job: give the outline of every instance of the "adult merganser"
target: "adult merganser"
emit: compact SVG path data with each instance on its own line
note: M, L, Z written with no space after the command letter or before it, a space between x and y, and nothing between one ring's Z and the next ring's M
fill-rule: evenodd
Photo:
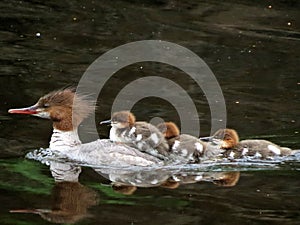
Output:
M205 159L213 158L221 154L223 150L216 148L209 148L206 142L204 142L195 137L191 135L185 134L180 134L179 130L176 124L172 122L164 122L166 123L161 123L157 125L158 129L163 133L165 137L168 142L171 153L175 155L175 158L180 158L184 159L188 162L198 162Z
M84 163L97 165L98 164L106 164L118 166L131 166L129 165L146 166L153 165L162 163L161 160L147 154L145 154L136 149L126 145L113 143L109 140L97 140L93 142L82 144L78 136L77 129L79 125L94 109L93 102L87 100L85 96L81 96L75 93L73 89L69 88L52 92L40 98L36 104L30 107L17 109L9 109L9 113L26 114L53 120L53 133L51 138L49 147L52 151L60 156L68 157L66 158Z
M294 154L297 151L294 151L289 148L285 147L281 147L269 141L265 140L245 140L239 141L239 137L237 133L234 129L220 129L212 137L208 138L213 142L219 145L219 147L226 151L222 154L226 157L231 158L241 158L245 156L249 156L263 159L270 158L276 156L285 156Z
M137 148L141 151L149 154L159 158L166 159L169 154L169 148L168 144L163 135L155 126L149 123L142 121L136 121L135 117L132 112L126 111L120 111L113 114L110 120L102 121L100 124L110 123L112 127L110 130L110 134L109 136L111 141L119 143L124 143L135 146Z

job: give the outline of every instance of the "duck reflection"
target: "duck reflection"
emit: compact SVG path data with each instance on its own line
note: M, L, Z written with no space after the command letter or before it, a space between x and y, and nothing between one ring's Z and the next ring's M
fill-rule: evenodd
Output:
M92 190L84 186L77 182L67 182L60 182L56 183L53 189L53 203L51 209L30 209L12 210L9 212L16 213L31 213L40 215L44 219L50 222L57 223L74 223L81 219L85 218L89 216L87 209L92 206L97 204L97 194Z
M10 210L11 213L31 213L40 215L44 219L53 223L67 223L72 224L80 220L91 216L88 211L89 208L98 204L99 200L98 193L91 189L79 183L78 178L82 168L79 166L66 163L51 161L49 163L51 173L56 183L52 191L52 206L47 209L18 209ZM219 186L231 187L237 184L240 174L239 172L201 172L191 175L178 171L169 171L165 169L160 169L141 171L142 170L132 171L128 170L104 169L94 168L95 171L112 182L112 189L117 192L126 195L132 195L139 188L159 187L171 189L175 189L182 185L201 182L211 182Z
M235 186L238 182L240 177L240 172L206 172L201 175L195 175L179 174L170 176L165 180L161 180L156 186L155 184L151 185L151 180L148 180L145 185L141 183L136 185L129 184L118 182L114 182L111 187L116 191L123 194L127 195L131 195L136 191L138 187L159 187L171 189L175 189L182 185L192 184L200 182L211 182L216 185L224 187L231 187Z
M72 165L55 162L51 162L50 167L51 173L56 181L55 185L52 190L52 204L51 209L24 209L10 210L11 213L31 213L40 215L44 219L50 222L55 223L68 223L72 224L82 219L91 216L88 212L88 208L97 205L99 197L95 191L83 185L78 182L78 177L81 171L80 167Z
M120 193L128 195L132 194L139 188L155 187L159 187L171 189L175 189L182 185L191 184L201 182L211 182L219 186L228 187L232 187L236 185L238 181L241 173L237 171L233 172L201 172L190 174L185 172L175 171L170 171L162 169L159 169L147 171L139 171L123 172L118 174L114 169L110 174L108 170L95 169L100 175L109 179L112 183L112 188L116 191Z

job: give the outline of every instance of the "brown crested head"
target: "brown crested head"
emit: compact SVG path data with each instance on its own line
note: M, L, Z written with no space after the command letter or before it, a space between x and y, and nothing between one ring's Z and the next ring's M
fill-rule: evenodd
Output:
M54 122L54 127L60 130L70 130L70 126L77 128L82 121L95 109L94 104L90 101L86 99L86 96L79 95L75 93L75 89L68 88L68 89L61 90L52 92L40 98L37 104L43 107L47 106L45 110L50 113L50 117Z
M129 111L120 111L113 113L113 114L111 118L111 122L112 126L116 126L118 128L122 128L131 127L135 124L136 120L134 114Z
M58 91L54 91L40 98L36 104L32 106L27 108L17 109L13 109L9 110L10 113L27 114L37 116L42 118L51 119L53 122L53 127L60 130L65 131L70 131L77 127L90 113L92 113L95 107L92 101L86 99L86 96L82 96L75 93L75 89L71 88L66 88Z
M213 136L214 139L222 140L221 143L221 148L225 149L229 149L232 148L237 145L239 141L239 137L237 133L234 129L230 129L226 128L227 129L221 129L216 132Z
M180 132L176 124L172 122L163 122L165 123L161 123L157 125L157 127L162 134L163 132L164 137L167 139L173 138L179 136L180 134Z

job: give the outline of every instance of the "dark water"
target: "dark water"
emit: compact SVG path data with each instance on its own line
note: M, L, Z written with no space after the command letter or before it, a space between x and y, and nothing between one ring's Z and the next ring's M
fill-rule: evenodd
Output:
M237 184L232 187L219 186L209 182L182 185L176 189L156 188L139 188L133 195L127 196L114 191L107 180L89 168L84 168L79 179L81 184L55 184L47 166L24 159L25 153L38 147L47 147L51 130L51 122L26 116L8 115L6 109L31 105L41 96L55 89L77 84L88 66L102 54L117 46L134 41L152 39L170 41L188 48L200 56L208 65L216 76L224 94L227 110L227 126L238 130L242 138L263 138L291 148L300 148L300 99L299 59L300 55L299 1L247 1L239 0L222 3L216 1L70 1L0 1L0 40L1 44L0 69L0 147L1 166L0 179L0 218L1 224L48 224L37 215L8 213L12 209L48 209L73 205L78 216L76 224L284 224L300 224L300 164L285 165L277 170L267 168L257 171L243 171ZM205 97L195 82L184 73L170 66L146 62L132 65L117 72L102 90L96 122L109 117L112 103L116 95L125 85L138 78L150 75L159 75L173 80L181 85L193 99L199 112L201 127L201 134L206 135L210 133L210 112ZM170 103L154 98L148 98L137 103L133 109L138 118L146 120L159 116L179 123L179 117ZM107 137L108 128L99 127L100 137ZM65 219L65 223L76 222Z

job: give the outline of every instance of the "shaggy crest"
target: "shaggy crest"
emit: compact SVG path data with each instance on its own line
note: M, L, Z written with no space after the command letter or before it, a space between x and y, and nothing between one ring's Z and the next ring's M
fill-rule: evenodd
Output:
M69 121L75 128L87 117L94 111L95 107L93 101L87 99L88 96L84 95L80 95L76 94L74 88L66 88L58 91L54 91L40 98L37 104L38 107L50 112L51 118L54 122L56 126L63 126L59 128L64 130L69 129L64 127L68 124L61 121Z
M231 148L235 146L239 141L239 137L236 131L232 129L220 129L212 136L216 139L219 139L224 141L226 144L227 145L223 147L225 148Z
M161 123L157 125L157 127L160 131L161 132L164 134L165 138L169 139L175 137L179 136L180 134L180 132L176 124L172 122L164 122L166 123Z
M135 116L129 111L119 111L121 112L117 112L112 115L111 120L114 124L114 122L127 123L130 125L128 126L133 126L136 120Z

